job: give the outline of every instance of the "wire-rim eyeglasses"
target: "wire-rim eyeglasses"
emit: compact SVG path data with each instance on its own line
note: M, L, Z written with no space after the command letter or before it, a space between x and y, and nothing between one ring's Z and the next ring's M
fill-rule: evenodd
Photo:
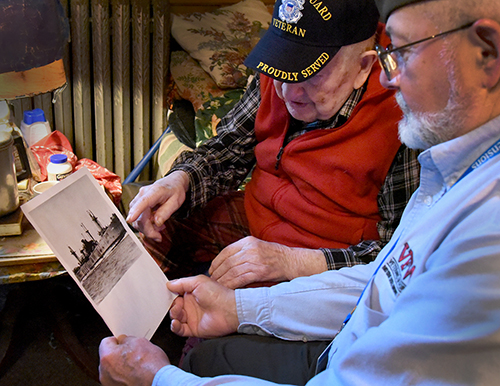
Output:
M412 46L455 32L471 27L475 22L474 21L453 29L433 35L429 37L422 39L416 41L396 48L392 48L392 44L389 44L387 48L385 48L379 45L375 45L375 49L377 53L380 64L384 70L388 80L390 81L395 75L396 71L398 68L398 64L397 57L391 55Z

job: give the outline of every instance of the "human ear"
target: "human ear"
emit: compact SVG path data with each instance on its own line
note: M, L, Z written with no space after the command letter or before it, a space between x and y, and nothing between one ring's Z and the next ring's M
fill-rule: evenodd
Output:
M283 89L282 91L283 82L277 81L278 80L273 80L273 84L276 92L279 98L282 99L283 99Z
M364 51L360 56L359 61L360 67L359 71L354 81L354 89L359 89L364 84L368 77L374 64L377 60L377 55L375 50Z
M476 62L478 66L482 71L483 77L483 86L490 89L499 84L500 80L500 24L492 19L480 19L474 23L469 33L470 38L477 49Z

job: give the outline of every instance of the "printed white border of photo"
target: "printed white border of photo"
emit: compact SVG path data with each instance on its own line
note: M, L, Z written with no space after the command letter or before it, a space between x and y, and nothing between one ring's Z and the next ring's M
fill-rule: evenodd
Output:
M114 337L122 334L150 339L164 318L176 296L166 288L167 278L146 250L138 238L130 228L117 208L109 198L87 168L82 168L58 183L42 194L35 197L22 206L22 210L32 225L49 246L68 273L77 284L107 325ZM109 285L104 294L96 301L96 294L90 295L74 272L80 261L76 256L79 251L79 241L83 244L84 238L90 237L93 241L98 224L94 227L85 225L93 222L91 216L101 221L106 225L114 216L118 218L125 231L123 238L127 240L127 251L119 250L115 244L112 249L117 253L107 252L108 256L113 255L114 260L108 260L106 275L101 274L99 278L111 279L118 274L112 286L100 279L97 287ZM129 264L119 272L119 267L123 265L120 257L129 258ZM99 258L99 264L107 259ZM132 250L133 254L127 254Z

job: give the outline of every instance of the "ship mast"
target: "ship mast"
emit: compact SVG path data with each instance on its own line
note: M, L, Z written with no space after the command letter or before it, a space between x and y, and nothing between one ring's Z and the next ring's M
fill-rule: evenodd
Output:
M96 241L96 240L92 235L90 232L83 223L81 223L81 227L83 228L85 232L91 239L91 240Z
M68 246L69 249L71 254L72 255L76 258L79 263L82 263L82 259L77 255L76 251L71 248L71 246Z
M98 226L99 230L98 234L101 236L105 231L105 227L103 227L100 223L98 217L94 215L92 211L88 210L87 211L87 212L91 218L94 223Z

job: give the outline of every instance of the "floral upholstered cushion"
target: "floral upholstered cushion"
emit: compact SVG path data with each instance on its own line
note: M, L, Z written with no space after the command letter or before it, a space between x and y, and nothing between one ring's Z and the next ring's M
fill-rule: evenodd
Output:
M202 108L203 104L213 97L217 97L223 95L224 91L219 88L214 81L202 67L185 51L172 51L170 59L170 71L176 84L178 93L182 98L190 101L193 105L195 111Z
M195 123L196 140L198 146L206 140L217 134L217 126L221 119L221 118L225 116L241 98L245 90L241 88L229 90L220 96L209 98L211 99L204 103L203 108L196 111L194 125Z
M172 23L172 36L191 56L199 62L201 66L213 79L220 88L238 88L245 87L248 77L252 72L243 65L245 58L268 28L271 20L271 15L265 4L259 0L244 0L236 4L220 8L212 12L202 13L195 13L187 15L174 15Z
M189 115L180 113L179 117L180 121L176 119L169 119L169 123L173 131L178 133L186 130L188 125L194 128L196 136L196 145L200 143L216 134L216 127L222 116L226 115L243 94L244 90L243 88L223 90L217 86L213 80L190 55L183 51L173 51L171 54L170 65L170 72L175 82L177 92L181 98L191 102L195 115L195 119L191 122L185 122ZM174 101L175 110L184 109L179 103L176 106ZM184 136L180 137L181 142Z

